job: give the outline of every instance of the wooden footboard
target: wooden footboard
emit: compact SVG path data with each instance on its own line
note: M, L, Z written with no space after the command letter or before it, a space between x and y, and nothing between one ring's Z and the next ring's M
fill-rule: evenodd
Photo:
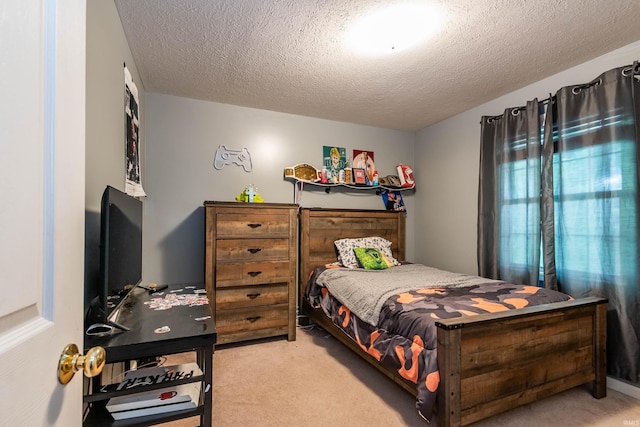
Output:
M597 398L606 397L606 299L585 298L578 300L549 304L494 314L444 320L436 323L438 327L438 364L441 381L438 393L438 413L439 425L446 426L466 425L519 406L586 383L592 383L592 395Z
M531 307L511 311L444 320L438 322L438 362L440 378L436 416L440 427L466 425L516 407L586 383L591 383L593 397L606 397L606 299L585 298L577 300ZM339 238L378 235L393 241L394 257L405 261L405 229L404 214L395 212L322 209L302 209L300 219L300 310L314 321L410 393L416 395L415 385L404 379L395 371L385 367L358 346L327 318L321 310L311 308L303 299L310 274L314 268L336 261L337 257L333 242Z

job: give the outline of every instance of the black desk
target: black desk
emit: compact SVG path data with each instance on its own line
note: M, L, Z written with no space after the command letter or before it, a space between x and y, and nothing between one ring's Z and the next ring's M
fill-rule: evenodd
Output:
M164 295L154 294L141 288L135 288L127 297L114 321L131 329L124 332L116 332L109 336L99 337L85 335L85 354L88 349L95 346L102 346L106 351L106 363L128 362L132 360L195 351L203 375L171 383L177 385L184 382L202 381L201 405L194 409L114 421L104 407L108 399L117 395L127 394L127 390L116 392L114 387L107 388L107 392L100 392L100 379L93 381L92 393L84 396L84 402L91 405L90 411L84 422L84 426L112 426L149 425L200 415L201 426L210 427L212 412L212 388L213 352L217 336L215 324L209 304L191 306L187 305L174 305L164 310L155 310L146 304L160 297L166 300L171 296L183 302L189 302L188 297L194 295L196 289L204 292L204 285L193 285L177 286L173 285L163 291ZM146 391L167 386L160 384L135 391ZM157 328L170 327L168 332L158 333ZM206 293L197 294L206 298Z

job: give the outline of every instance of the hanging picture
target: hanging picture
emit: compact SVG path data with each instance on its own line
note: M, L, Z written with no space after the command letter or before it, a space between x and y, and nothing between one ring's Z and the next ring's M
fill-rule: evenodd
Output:
M345 148L332 146L323 146L323 165L327 172L327 177L330 183L338 183L340 179L340 171L344 171L346 167L347 161Z
M140 129L138 94L137 88L133 82L129 71L125 64L124 70L125 84L125 100L124 98L125 124L125 193L135 197L141 197L146 195L142 188L141 181L139 150L139 127Z
M370 151L360 150L353 149L353 168L357 168L365 170L365 175L367 182L370 186L373 182L373 179L375 170L374 157L374 152Z
M401 211L406 212L406 208L400 191L384 190L381 194L382 199L385 206L386 210L395 211Z

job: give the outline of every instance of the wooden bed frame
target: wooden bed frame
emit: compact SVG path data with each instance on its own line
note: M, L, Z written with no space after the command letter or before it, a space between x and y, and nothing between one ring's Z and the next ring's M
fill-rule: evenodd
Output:
M607 300L599 298L584 298L577 300L543 305L497 313L438 321L438 363L441 382L438 390L436 415L440 427L465 425L589 382L594 398L606 397L606 318ZM416 395L416 385L401 377L398 373L383 366L334 325L321 309L313 309L303 298L313 268L336 261L337 257L333 241L342 238L380 236L392 241L393 256L399 260L405 260L405 214L388 211L354 210L303 208L300 215L299 295L301 312L364 358L410 393Z

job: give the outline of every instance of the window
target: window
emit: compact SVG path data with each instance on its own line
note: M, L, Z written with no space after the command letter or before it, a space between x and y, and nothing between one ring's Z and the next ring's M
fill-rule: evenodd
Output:
M556 235L556 262L560 269L575 277L589 282L596 280L608 283L617 283L626 268L635 269L635 258L637 242L635 216L635 205L637 178L635 160L635 140L623 136L634 133L632 120L612 113L601 120L585 120L570 127L561 135L565 149L554 154L554 192ZM610 129L603 133L603 128L616 125L618 129L614 135L620 135L621 139L611 140ZM582 141L586 138L596 144L585 146L576 145L576 140Z

